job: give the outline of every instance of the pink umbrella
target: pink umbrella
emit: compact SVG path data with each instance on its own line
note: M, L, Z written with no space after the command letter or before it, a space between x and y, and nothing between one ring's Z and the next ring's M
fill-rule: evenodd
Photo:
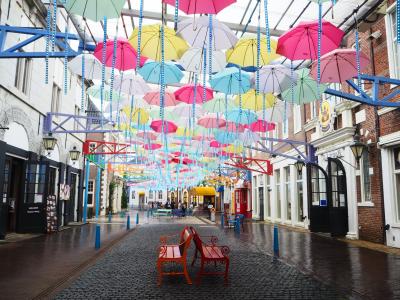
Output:
M253 132L258 132L263 133L274 130L275 128L275 124L273 123L268 122L261 120L259 120L249 125L249 129Z
M160 95L159 91L154 91L147 93L143 98L148 104L152 105L156 105L160 106ZM179 104L180 104L180 102L176 100L174 93L170 92L165 92L164 102L164 106L175 106Z
M179 0L179 9L187 14L216 14L226 7L236 2L236 0ZM175 0L163 0L163 2L175 7Z
M220 148L229 146L229 144L222 144L215 140L214 140L210 142L210 147L215 148Z
M200 141L204 140L205 141L211 141L212 137L213 138L212 134L208 136L198 135L193 136L192 140Z
M357 76L357 54L356 50L350 49L336 49L322 56L321 57L321 74L320 83L340 83L345 81L353 77ZM370 61L368 57L364 53L360 52L360 71L364 70L368 66ZM317 75L317 64L313 64L310 74L316 81Z
M136 134L137 136L138 137L152 140L156 140L158 137L158 135L154 133L150 132L140 132Z
M219 117L215 114L208 114L208 115L201 117L197 122L197 124L203 127L208 128L217 128L222 127L226 125L226 121L221 117Z
M226 131L231 132L236 132L243 133L246 128L246 126L241 124L238 124L234 122L228 122L224 125L226 126L221 126L220 129L224 130L226 127Z
M143 148L147 150L156 150L161 148L162 146L161 144L155 143L150 143L152 144L147 144L143 145Z
M318 55L318 21L312 21L310 22L301 22L296 26L279 37L276 52L292 60L312 59L313 60L317 59ZM321 56L339 47L344 34L344 32L329 22L324 20L322 22L321 49Z
M176 99L177 100L186 103L191 104L195 101L198 105L199 104L203 103L203 96L204 88L201 84L196 86L192 84L188 84L180 88L174 92ZM206 87L205 89L206 93L205 101L209 101L209 100L213 99L213 90L210 88ZM196 92L196 99L194 99L195 95L195 90Z
M116 47L115 68L121 71L129 70L136 68L137 57L137 53L135 49L131 46L127 40L122 39L118 39ZM106 43L106 55L105 66L112 67L113 56L114 50L114 41L109 39ZM96 47L93 54L102 63L103 51L103 42L99 42ZM147 58L141 55L140 66L143 66L147 59Z
M160 132L169 133L175 133L178 127L172 122L168 121L156 120L154 122L153 120L150 126L155 132L162 133Z

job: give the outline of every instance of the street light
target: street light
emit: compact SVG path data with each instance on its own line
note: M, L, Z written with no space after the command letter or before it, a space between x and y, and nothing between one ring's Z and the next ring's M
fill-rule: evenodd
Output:
M72 161L76 161L78 160L80 155L80 151L78 150L77 149L75 145L72 150L69 151L70 158Z
M53 150L54 150L57 140L57 139L52 136L52 133L47 134L49 135L43 137L43 143L45 150L49 152Z
M294 164L294 165L296 168L298 172L299 175L302 171L303 166L305 165L303 161L301 159L299 155L297 158L298 159Z
M364 143L360 142L360 137L357 133L354 137L354 141L350 146L351 149L353 154L356 159L356 160L358 163L361 157L366 147L366 146Z

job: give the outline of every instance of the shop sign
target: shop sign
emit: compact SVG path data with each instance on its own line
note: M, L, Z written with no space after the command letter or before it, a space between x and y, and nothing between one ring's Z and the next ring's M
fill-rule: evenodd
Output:
M326 99L322 101L320 110L319 115L319 123L321 130L323 133L327 133L333 130L333 126L336 115L335 110L335 104L333 100Z

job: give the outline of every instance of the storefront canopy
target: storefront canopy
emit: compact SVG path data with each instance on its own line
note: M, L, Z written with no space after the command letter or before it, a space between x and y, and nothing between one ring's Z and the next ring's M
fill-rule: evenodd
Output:
M214 196L216 195L216 191L215 191L214 187L195 187L190 190L191 195L198 196Z

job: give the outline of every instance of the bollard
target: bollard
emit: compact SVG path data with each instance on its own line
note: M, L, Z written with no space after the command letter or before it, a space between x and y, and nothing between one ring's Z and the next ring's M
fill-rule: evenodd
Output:
M136 225L140 224L139 223L139 215L137 212L136 219Z
M111 210L108 215L108 222L111 223L112 221L112 217Z
M95 249L99 249L101 244L100 239L100 225L98 224L96 224L95 239Z
M127 218L127 230L130 230L130 215L128 215Z
M279 257L279 244L278 229L277 225L274 225L273 238L273 248L274 256Z
M224 228L224 215L225 214L221 213L221 228Z

